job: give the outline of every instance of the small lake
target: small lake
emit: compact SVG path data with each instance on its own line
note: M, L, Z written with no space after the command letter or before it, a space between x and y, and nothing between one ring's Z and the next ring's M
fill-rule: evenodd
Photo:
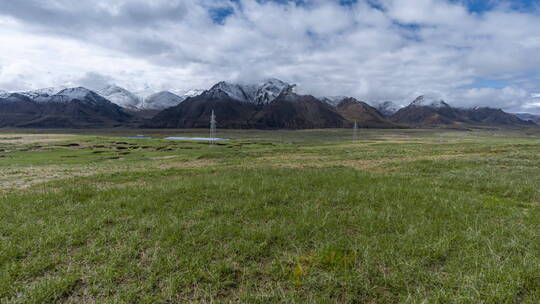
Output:
M120 136L123 138L128 138L143 139L150 139L153 137L148 136L139 135L135 136Z

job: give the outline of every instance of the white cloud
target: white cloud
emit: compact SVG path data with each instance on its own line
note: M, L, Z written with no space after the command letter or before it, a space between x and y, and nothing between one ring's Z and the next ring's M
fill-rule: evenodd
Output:
M445 1L429 0L381 0L382 4L388 11L388 15L395 20L401 23L408 24L417 24L437 26L444 25L454 26L457 20L467 21L468 14L465 7L455 3L451 4Z
M524 104L523 108L525 109L538 108L540 107L540 102L530 102L525 104Z
M515 111L528 101L530 96L526 90L512 86L501 88L475 88L466 90L457 96L456 100L459 105L465 106L469 104L472 104L476 106L487 106L500 108L504 108Z
M225 0L144 1L140 0L82 1L55 0L34 7L30 2L0 2L0 89L16 90L56 85L68 82L83 84L97 79L88 79L88 75L100 75L99 82L110 81L132 90L205 88L220 80L250 80L265 77L276 77L299 84L300 91L320 95L351 95L368 101L393 100L402 103L410 102L415 95L432 92L445 96L449 102L459 105L482 105L516 109L530 103L531 93L540 91L540 85L527 75L538 72L540 64L540 19L537 12L517 12L502 6L481 15L469 13L463 4L441 0L378 0L384 10L376 9L363 0L347 8L332 0L314 0L307 5L281 4L269 1L242 0L238 3ZM220 24L213 23L207 8L232 7L235 12ZM469 88L478 79L493 79L509 84L504 88Z

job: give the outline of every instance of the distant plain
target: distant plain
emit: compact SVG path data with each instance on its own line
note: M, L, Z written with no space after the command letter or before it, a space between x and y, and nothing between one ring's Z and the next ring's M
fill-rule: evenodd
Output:
M211 146L206 143L161 140L167 136L208 136L207 130L0 130L0 303L185 303L225 303L230 302L267 303L540 303L540 129L516 130L490 129L466 130L426 129L381 130L359 129L357 141L352 142L352 129L287 131L218 130L218 136L232 140ZM139 134L151 136L155 139L122 138Z

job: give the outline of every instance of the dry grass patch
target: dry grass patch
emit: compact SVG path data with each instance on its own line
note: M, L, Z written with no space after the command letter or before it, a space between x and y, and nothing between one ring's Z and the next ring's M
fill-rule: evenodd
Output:
M36 184L51 181L51 180L67 178L71 177L86 176L92 175L98 173L95 167L72 167L58 166L53 166L30 167L20 168L0 169L1 178L0 179L0 191L4 191L12 189L24 189Z
M73 139L77 137L77 135L61 134L0 134L0 143L19 144L25 144L44 143L59 142L68 140Z
M320 160L325 158L325 156L321 155L317 155L295 154L278 154L280 155L270 156L266 156L257 158L257 160L265 162L282 161L291 161L310 160Z
M412 162L420 160L432 160L449 159L453 159L465 157L478 156L484 156L484 153L472 153L468 154L455 154L414 156L415 157L391 158L372 159L366 160L346 160L334 161L325 163L325 165L337 165L351 167L372 172L380 173L388 171L387 169L381 167L386 164L391 163L399 163Z
M0 171L0 192L7 192L15 190L22 190L34 185L54 180L65 179L75 177L84 177L104 173L109 173L131 171L143 170L155 168L163 169L176 168L197 168L215 166L216 162L208 160L197 160L195 161L156 163L149 163L144 165L132 166L118 166L114 167L108 166L94 166L90 167L84 166L72 166L68 167L60 166L49 166L5 169ZM162 158L165 160L171 158Z
M181 156L179 155L167 155L169 156L165 156L153 157L150 159L154 160L163 160L177 158Z
M381 173L389 171L381 166L390 163L411 162L419 160L429 160L465 158L471 157L484 156L487 154L483 153L470 153L468 154L454 154L432 155L421 155L410 157L398 157L371 159L357 159L335 160L328 160L328 157L312 155L300 155L290 154L278 155L270 157L264 157L257 159L262 162L251 164L243 167L269 167L298 168L340 166L344 166L376 173Z
M218 164L214 161L210 160L194 160L194 161L172 162L164 163L157 166L157 168L161 169L180 168L199 168L206 167L215 166Z

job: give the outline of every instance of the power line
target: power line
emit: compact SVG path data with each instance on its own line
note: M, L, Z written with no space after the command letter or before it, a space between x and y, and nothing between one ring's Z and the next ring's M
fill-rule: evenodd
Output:
M214 110L212 110L210 121L210 139L209 141L210 145L214 145L216 140L216 118L214 112Z
M356 142L358 139L358 126L357 121L354 121L353 130L353 142Z

